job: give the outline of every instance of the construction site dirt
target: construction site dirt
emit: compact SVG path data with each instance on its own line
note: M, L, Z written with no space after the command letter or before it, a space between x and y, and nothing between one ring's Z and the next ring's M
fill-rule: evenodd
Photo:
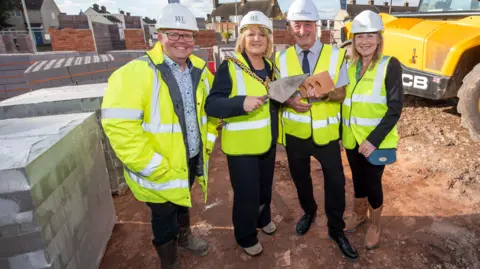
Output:
M396 163L387 167L383 178L384 200L384 212L381 224L382 232L380 248L369 251L363 246L366 224L347 236L359 252L360 258L355 264L343 258L337 246L328 239L325 214L322 171L318 162L312 158L312 175L316 200L319 206L317 219L308 233L303 237L295 235L295 224L303 213L298 202L296 190L290 176L284 147L278 146L272 204L272 217L277 226L277 233L272 237L259 232L259 239L265 250L259 257L250 257L235 243L231 218L233 192L230 183L226 158L219 148L220 140L211 156L208 200L205 205L199 186L194 186L193 191L194 204L190 214L194 233L207 239L211 245L211 252L206 257L197 257L181 250L182 268L217 269L323 268L327 269L356 268L411 268L480 269L480 143L471 141L466 130L460 127L460 118L451 102L426 100L406 95L404 108L398 127L401 138L398 149L398 158ZM101 264L100 269L138 269L160 268L160 262L151 243L150 211L146 205L137 201L128 190L124 195L114 197L118 220ZM353 185L347 159L344 151L342 155L346 179L347 207L345 215L349 215L352 209Z

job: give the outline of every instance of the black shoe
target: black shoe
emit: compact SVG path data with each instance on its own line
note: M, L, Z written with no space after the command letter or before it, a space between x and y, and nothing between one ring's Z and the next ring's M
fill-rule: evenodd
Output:
M312 214L304 214L297 224L296 227L296 233L299 235L303 235L308 232L309 229L311 225L315 220L316 216L316 213Z
M329 238L336 243L344 256L346 258L351 261L356 261L359 257L357 252L350 244L347 238L343 235L337 236L333 236L329 235Z

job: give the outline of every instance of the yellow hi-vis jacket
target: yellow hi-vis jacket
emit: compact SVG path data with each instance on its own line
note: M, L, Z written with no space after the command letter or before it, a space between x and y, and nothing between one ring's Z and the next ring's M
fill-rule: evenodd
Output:
M313 141L319 145L325 145L332 141L339 139L340 136L339 131L341 103L330 101L314 102L308 112L300 113L289 107L282 107L279 113L279 133L278 142L286 146L285 133L302 139L307 139L313 136ZM338 80L339 72L345 56L345 50L334 47L323 43L321 52L313 73L312 74L328 71L335 85ZM280 72L280 78L303 74L303 71L294 45L287 49L276 53L275 60L276 66ZM301 102L308 103L307 99L302 99Z
M103 99L102 108L102 125L111 145L119 159L123 162L125 179L135 197L142 202L160 203L169 202L188 207L192 206L189 184L188 150L185 121L181 93L171 70L164 61L162 45L158 43L146 55L130 62L113 73L109 79L107 89ZM205 61L191 54L189 58L193 66L191 74L194 92L196 99L197 121L201 136L201 153L199 157L199 165L197 174L203 174L197 178L204 193L204 199L207 200L208 164L209 156L208 152L212 150L217 134L218 119L208 118L204 110L204 104L213 80L213 76L207 68Z
M376 127L381 121L388 109L386 95L386 90L385 81L387 68L390 56L382 56L373 69L368 68L364 74L358 82L356 78L356 64L351 64L348 69L350 83L346 89L346 96L342 106L342 118L343 122L342 131L342 140L343 146L347 149L354 149L357 143L360 145ZM381 149L392 148L396 148L399 139L396 125L387 135L378 148Z
M270 105L270 101L248 114L224 119L221 140L222 150L225 154L232 155L259 155L267 152L270 148L272 144ZM229 60L228 65L229 71L232 82L232 88L230 98L237 96L262 96L267 95L267 89L263 84L242 70L238 65ZM248 67L248 63L240 53L236 53L234 57ZM266 61L272 66L271 62L268 60Z

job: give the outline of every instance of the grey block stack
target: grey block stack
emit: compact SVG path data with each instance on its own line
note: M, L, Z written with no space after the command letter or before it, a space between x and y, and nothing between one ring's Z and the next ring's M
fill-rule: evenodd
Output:
M111 55L115 58L113 63L109 63L109 68L118 68L139 57L146 55L146 51L144 50L113 50L115 51L110 51L107 53Z
M0 101L6 99L29 92L32 88L28 85L23 73L29 68L31 64L37 61L49 60L61 58L79 56L78 52L62 51L64 52L46 52L34 54L23 53L21 54L4 54L0 55Z
M201 58L206 62L208 62L208 55L209 57L208 49L201 49L199 48L194 50L193 54Z
M31 65L25 72L25 76L29 86L35 90L43 88L48 88L72 85L79 85L97 83L102 83L106 82L113 71L108 69L107 64L113 62L113 57L110 55L95 55L93 56L89 56L71 57L58 59L39 61Z
M105 161L100 141L101 134L94 113L84 113L31 118L4 120L0 121L0 142L2 146L0 157L0 239L0 269L47 269L98 268L112 231L116 218L106 173Z
M96 112L98 122L101 127L100 114L101 105L107 84L97 84L77 86L68 86L38 90L0 102L0 120L18 118L37 117L41 116L65 114L71 113ZM127 187L123 174L123 165L114 153L104 132L102 132L101 140L106 161L111 191L115 194L120 192Z
M221 54L221 51L224 51L223 57L224 56L226 51L233 52L235 44L221 44L223 45L219 45L213 46L213 56L215 63L215 69L218 69L219 66L223 60L223 58Z

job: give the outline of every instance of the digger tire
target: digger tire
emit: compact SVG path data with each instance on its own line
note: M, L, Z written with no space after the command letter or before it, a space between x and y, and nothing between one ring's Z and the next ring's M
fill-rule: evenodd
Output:
M470 134L471 139L475 141L480 141L480 64L478 64L463 78L463 83L458 92L457 96L459 99L457 106L457 110L461 115L461 122L462 126L468 130Z

